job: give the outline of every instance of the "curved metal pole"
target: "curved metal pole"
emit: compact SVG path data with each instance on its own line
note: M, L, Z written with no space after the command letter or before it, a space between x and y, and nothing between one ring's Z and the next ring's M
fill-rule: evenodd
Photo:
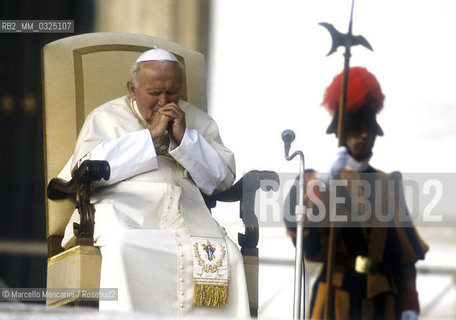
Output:
M304 219L305 210L304 201L304 190L305 180L304 176L305 168L305 163L303 151L296 151L289 157L289 150L292 142L295 138L295 133L291 130L285 130L282 134L282 138L284 142L285 152L285 160L290 161L297 156L299 156L300 160L299 182L297 191L298 195L298 202L295 208L296 223L297 231L295 257L295 274L293 314L293 319L301 319L305 312L305 304L303 301L302 292L304 292L305 282L305 266L303 258L303 241Z

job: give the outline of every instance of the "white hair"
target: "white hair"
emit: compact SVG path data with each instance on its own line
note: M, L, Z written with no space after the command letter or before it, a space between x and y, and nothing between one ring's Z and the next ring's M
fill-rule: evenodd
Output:
M139 83L137 77L138 74L141 68L141 64L146 61L141 61L139 62L135 62L132 67L130 73L130 79L133 84L137 89L139 87ZM156 61L160 61L164 63L167 62L172 63L176 63L178 64L181 71L182 79L182 81L184 81L185 75L185 70L181 62L177 61L178 62L166 60L154 60Z

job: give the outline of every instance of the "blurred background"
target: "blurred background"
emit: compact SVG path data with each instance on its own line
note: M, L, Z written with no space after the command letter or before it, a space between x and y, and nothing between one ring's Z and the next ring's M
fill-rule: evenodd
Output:
M48 42L75 34L99 31L142 33L173 40L205 54L208 65L209 114L217 121L225 144L235 152L238 177L252 169L274 170L279 173L293 173L298 171L299 161L285 162L280 134L285 128L294 130L297 137L291 148L303 150L306 157L306 167L326 171L334 158L337 142L335 138L324 133L331 119L320 105L324 89L343 66L342 49L327 58L331 43L329 33L317 23L330 22L341 32L347 31L351 0L304 1L300 0L188 0L184 1L174 0L1 0L0 5L0 20L39 19L64 19L75 20L74 34L30 33L0 33L0 215L0 287L46 287L46 255L45 228L41 78L41 49ZM351 65L365 66L376 75L386 96L385 107L377 118L386 135L377 140L371 164L385 171L399 170L407 173L453 173L456 156L453 150L456 142L456 95L454 76L456 72L456 2L449 0L358 0L355 7L353 33L363 35L374 48L373 52L360 47L353 47ZM456 226L448 225L435 228L420 228L420 233L431 248L425 260L418 264L418 287L422 308L422 319L456 319ZM294 249L282 225L260 229L260 318L287 319L292 316ZM241 228L236 205L219 205L214 214L234 240ZM307 288L309 288L318 266L308 264ZM440 214L453 214L452 209Z

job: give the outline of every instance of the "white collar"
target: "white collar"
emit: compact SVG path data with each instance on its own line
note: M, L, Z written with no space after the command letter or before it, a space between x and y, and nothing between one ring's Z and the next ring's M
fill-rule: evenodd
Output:
M348 155L348 159L345 169L353 171L362 171L366 170L369 166L369 162L371 158L371 156L370 156L364 160L360 161L355 160L351 155Z
M132 111L136 117L145 128L148 128L149 126L148 122L147 122L141 114L139 110L137 105L136 100L131 100L133 99L129 98L131 102L130 101L130 106Z

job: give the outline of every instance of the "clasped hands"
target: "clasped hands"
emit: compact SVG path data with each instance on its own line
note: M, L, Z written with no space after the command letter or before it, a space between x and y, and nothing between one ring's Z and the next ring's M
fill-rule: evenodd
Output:
M185 113L176 103L172 102L167 104L163 106L158 107L157 111L153 114L152 120L149 126L150 133L153 139L160 138L164 135L165 131L167 130L170 136L179 144L180 144L184 136L186 128Z

